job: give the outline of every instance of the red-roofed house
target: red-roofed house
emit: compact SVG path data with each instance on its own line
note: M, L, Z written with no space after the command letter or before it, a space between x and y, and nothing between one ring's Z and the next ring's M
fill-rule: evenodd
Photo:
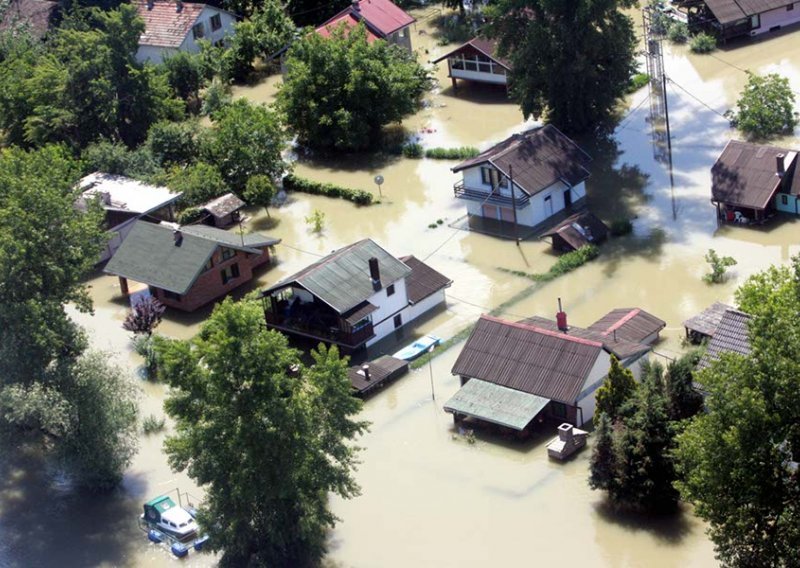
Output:
M369 42L382 39L412 51L409 26L417 20L388 0L353 0L352 4L347 8L334 16L317 28L316 32L328 38L330 33L339 26L345 26L349 29L363 22L367 29L367 38Z
M179 51L200 52L198 40L206 40L215 45L224 45L226 36L233 35L236 17L228 11L205 4L184 2L180 0L139 0L136 4L139 16L145 21L145 31L140 38L137 60L141 62L148 61L159 63Z
M434 65L447 58L448 66L448 75L451 79L453 88L457 87L456 79L459 79L491 84L508 85L508 74L511 70L510 61L497 56L497 41L481 38L474 38L464 44L433 61Z

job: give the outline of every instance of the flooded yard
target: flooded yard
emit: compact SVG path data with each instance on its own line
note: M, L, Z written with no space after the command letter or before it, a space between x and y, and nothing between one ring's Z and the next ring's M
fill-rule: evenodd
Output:
M710 200L710 167L733 132L720 114L732 107L747 78L742 68L760 72L780 71L800 93L800 31L701 57L682 47L669 47L665 58L673 142L674 188L665 165L654 158L648 120L647 89L630 96L629 108L610 142L579 141L594 158L587 186L590 207L605 220L633 217L634 233L602 245L600 258L543 286L503 271L545 272L555 259L544 241L511 242L450 227L467 208L453 196L453 162L385 157L356 157L333 161L303 159L294 165L297 175L379 193L372 179L379 173L385 178L380 204L364 207L316 196L293 193L279 209L249 211L245 228L281 238L275 265L261 272L251 289L271 284L333 250L369 236L395 255L413 254L452 279L447 308L413 329L414 334L432 333L449 338L489 310L509 319L554 315L560 297L573 324L586 325L615 307L642 307L668 322L655 352L670 357L681 351L682 321L717 300L731 301L734 290L747 276L800 252L799 221L788 218L762 228L718 227ZM602 496L587 487L589 450L565 464L549 462L541 439L522 444L479 435L474 445L458 434L441 406L459 387L449 371L460 349L459 344L367 401L363 416L374 425L359 443L365 448L357 476L363 495L351 501L333 500L332 507L342 521L331 534L329 560L335 566L431 566L528 565L569 560L589 566L716 566L704 524L687 511L672 519L658 521L614 516L604 507ZM69 566L156 566L177 562L168 552L149 544L134 522L145 499L177 487L198 494L186 476L172 473L161 450L162 433L144 438L120 492L98 502L66 491L29 451L1 461L0 510L0 566ZM444 66L436 72L441 87L428 96L427 106L403 125L427 146L473 145L482 148L526 127L518 108L504 99L502 91L465 88L453 93ZM96 315L76 315L99 348L111 349L119 363L133 369L140 363L121 324L127 310L115 278L97 274L90 280ZM703 256L710 247L739 261L726 284L710 286L700 280L707 267ZM189 316L170 314L158 330L171 337L193 336L208 310ZM420 21L412 40L426 62L449 49L438 45L429 21ZM142 415L161 414L165 387L142 381ZM237 89L236 95L272 102L279 78L271 77L259 85ZM312 234L304 220L315 208L326 212L323 234ZM191 566L213 565L214 557L199 555L187 560ZM796 137L778 143L800 146ZM430 400L432 375L436 400Z

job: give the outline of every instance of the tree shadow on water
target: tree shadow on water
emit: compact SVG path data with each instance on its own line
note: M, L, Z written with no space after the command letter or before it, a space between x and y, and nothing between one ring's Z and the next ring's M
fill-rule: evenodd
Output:
M676 512L660 514L651 514L617 509L606 497L592 505L594 510L604 522L618 526L630 532L645 531L661 541L670 545L678 545L693 531L688 516L692 513L684 506L680 506Z

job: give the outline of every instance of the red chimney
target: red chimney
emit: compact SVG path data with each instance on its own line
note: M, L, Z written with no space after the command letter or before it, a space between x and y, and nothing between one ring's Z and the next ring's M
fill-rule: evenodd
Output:
M558 304L559 310L556 315L556 319L558 330L566 333L568 330L567 315L562 309L561 299L558 297Z

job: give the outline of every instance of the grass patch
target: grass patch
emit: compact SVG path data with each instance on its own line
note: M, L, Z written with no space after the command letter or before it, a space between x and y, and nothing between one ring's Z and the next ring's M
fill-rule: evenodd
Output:
M440 159L444 160L461 159L468 159L477 156L480 152L476 147L465 147L444 148L442 147L431 148L425 151L425 157L431 159Z
M347 188L329 183L323 183L317 182L296 176L292 174L288 174L283 181L284 188L288 191L294 191L316 195L323 195L327 197L344 199L360 205L369 205L373 204L373 195L369 192L364 190Z
M579 249L565 254L559 257L555 264L545 273L536 273L532 274L520 271L503 268L498 269L504 272L529 279L535 282L549 282L562 275L572 271L595 258L599 255L599 249L594 245L585 245Z

